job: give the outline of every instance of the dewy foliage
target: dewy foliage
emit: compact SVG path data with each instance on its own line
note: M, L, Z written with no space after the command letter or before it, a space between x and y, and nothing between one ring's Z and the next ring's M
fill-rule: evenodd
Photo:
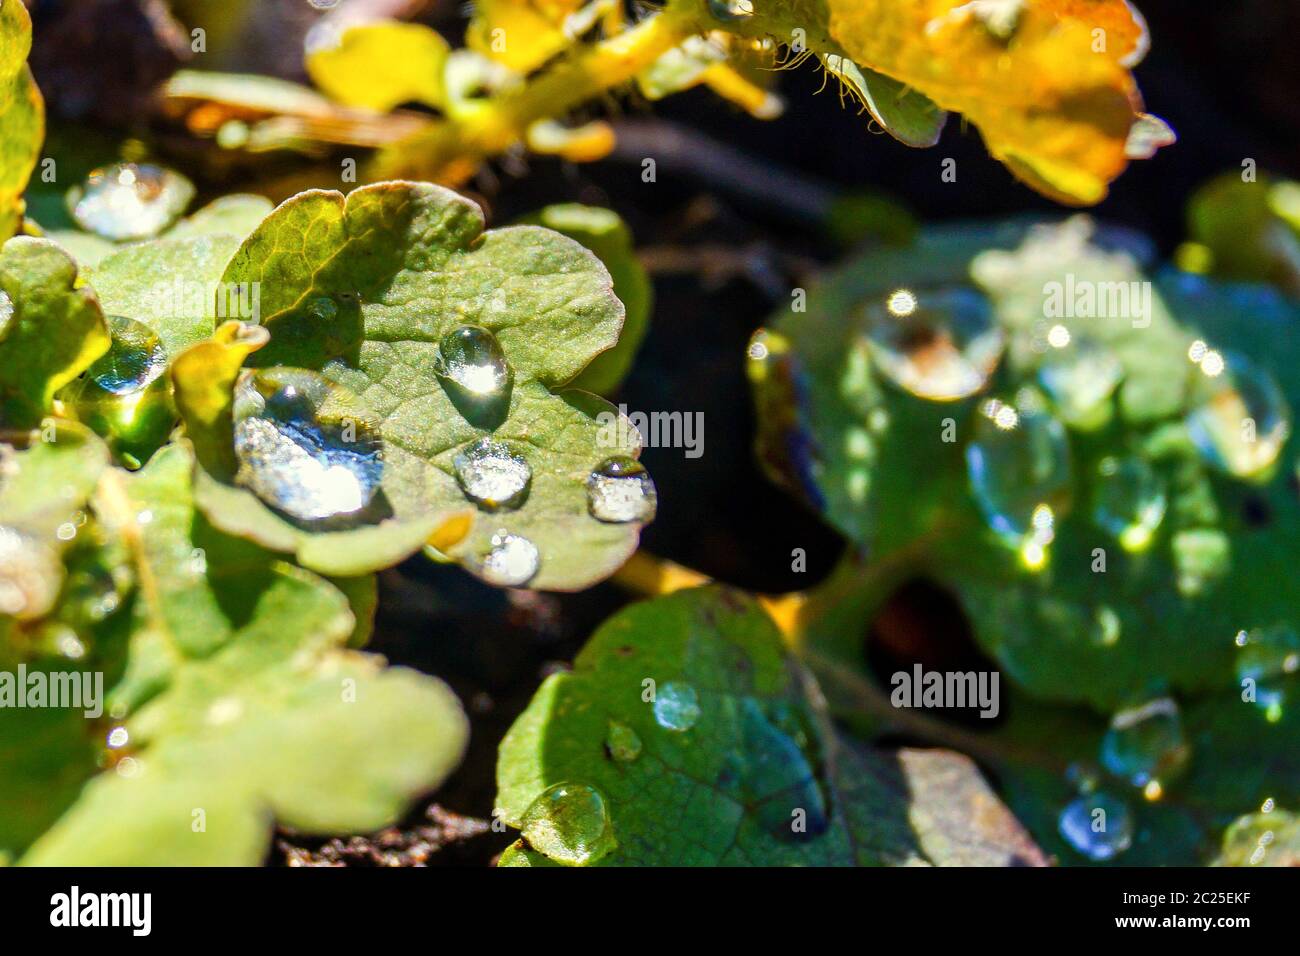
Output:
M549 676L500 745L497 814L526 835L502 857L502 865L545 865L553 861L528 843L530 809L551 787L595 788L608 814L608 833L591 841L605 850L588 861L605 865L1017 865L1042 863L1042 856L966 757L942 751L881 751L853 742L834 730L813 677L785 652L776 626L752 598L728 589L713 587L681 592L632 606L605 622L574 661L574 670ZM587 820L556 820L558 831L596 832ZM693 702L698 711L663 710L675 702Z
M244 243L223 274L226 285L258 284L266 341L228 333L182 357L173 371L182 412L196 442L202 467L198 487L199 503L218 526L280 550L295 551L306 564L328 573L355 574L391 564L435 536L441 550L474 568L502 529L529 539L540 551L535 587L577 589L605 577L621 564L636 546L639 524L604 524L588 514L586 479L605 457L637 453L634 431L596 421L602 411L620 423L611 405L591 394L564 388L596 355L617 343L625 312L599 259L576 242L544 228L525 225L484 232L482 212L474 203L433 185L396 182L363 187L349 195L309 191L281 205ZM387 514L357 527L321 532L299 528L229 481L230 462L204 449L229 450L230 386L244 361L256 366L289 366L317 370L354 393L373 416L384 442L383 496ZM500 341L513 377L509 392L485 412L469 408L444 386L435 370L441 337L465 324L486 328ZM469 444L486 436L517 450L533 473L527 497L516 510L493 513L475 510L458 485L453 461ZM222 366L227 371L215 390L197 381Z
M1012 683L1011 720L988 739L1006 743L1008 801L1046 848L1077 861L1056 833L1056 816L1097 761L1106 715L1167 692L1180 701L1192 768L1134 811L1143 838L1122 862L1197 862L1229 822L1271 800L1292 807L1300 787L1295 751L1294 665L1281 662L1261 680L1286 701L1272 711L1241 696L1239 634L1295 635L1300 618L1288 581L1300 541L1300 502L1295 493L1293 439L1273 465L1246 479L1220 473L1199 454L1184 418L1197 403L1195 383L1207 373L1191 361L1205 350L1245 356L1278 380L1284 416L1300 406L1300 352L1290 331L1300 319L1295 302L1266 287L1224 284L1180 272L1155 273L1144 239L1077 219L1054 225L964 225L926 230L910 247L867 251L808 291L807 312L782 311L756 339L750 363L760 421L759 454L775 478L816 506L865 555L865 571L846 568L802 623L800 642L836 672L861 668L856 636L894 588L915 576L935 580L955 593L978 641ZM977 505L968 470L968 450L983 401L1042 383L1043 336L1057 324L1118 360L1118 386L1085 418L1066 428L1071 462L1067 489L1054 502L1052 538L1034 562L995 535ZM875 320L869 309L900 289L914 290L922 304L939 289L973 289L986 296L1009 345L998 370L975 396L952 402L926 400L886 381L868 340ZM1122 545L1097 522L1099 465L1111 455L1146 461L1168 498L1164 516L1151 534ZM1045 317L1045 297L1055 282L1150 291L1150 312ZM836 683L827 696L852 712L854 696Z

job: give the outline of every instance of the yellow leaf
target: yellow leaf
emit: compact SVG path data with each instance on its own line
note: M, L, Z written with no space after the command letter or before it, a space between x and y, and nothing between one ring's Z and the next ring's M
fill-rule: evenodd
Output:
M177 407L186 424L198 458L209 470L233 474L237 464L230 441L214 440L213 435L227 440L233 431L232 396L235 382L248 355L265 345L270 337L267 328L228 320L217 328L212 337L185 350L174 360L170 369Z
M386 112L403 103L418 102L437 107L443 103L443 70L450 47L440 34L424 25L386 21L379 21L354 26L343 32L335 45L317 47L307 54L306 69L316 86L334 100L345 105Z
M517 71L526 72L538 67L574 42L564 29L565 20L580 8L582 0L480 0L476 3L475 16L467 28L466 44L471 49Z
M979 128L991 153L1031 186L1061 202L1092 205L1105 197L1110 182L1126 167L1125 143L1143 104L1128 68L1145 51L1145 24L1125 0L827 0L830 36L857 62L925 94L940 107L962 113Z

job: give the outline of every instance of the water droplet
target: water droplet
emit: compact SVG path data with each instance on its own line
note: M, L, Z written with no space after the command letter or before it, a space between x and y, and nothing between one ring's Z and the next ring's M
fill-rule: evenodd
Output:
M63 565L55 550L30 535L11 527L0 526L0 615L29 620L41 617L53 607L58 597L64 576Z
M1090 860L1099 862L1109 860L1121 854L1131 846L1133 838L1133 818L1125 801L1102 791L1075 798L1063 809L1058 819L1058 830L1071 847Z
M486 510L517 508L526 496L532 476L531 468L523 457L513 453L507 445L481 437L454 457L453 462L457 480L466 496Z
M619 523L632 521L647 522L654 518L657 505L657 493L653 481L641 462L627 456L614 456L604 461L589 475L587 483L588 508L591 515L602 522Z
M631 727L623 723L611 720L609 724L605 744L606 749L611 758L620 762L633 762L639 757L642 750L642 743L640 738Z
M109 316L108 320L112 339L109 351L90 366L86 374L103 391L119 396L139 392L156 380L167 370L167 355L156 332L141 322L122 316Z
M868 340L876 365L895 384L918 397L939 401L964 399L984 388L1002 355L1006 341L986 297L972 289L954 288L915 292L900 289L867 309Z
M84 184L69 191L68 205L73 218L81 228L113 241L137 240L154 236L175 221L184 211L195 193L192 183L179 173L153 165L127 163L96 169L90 173Z
M1142 705L1124 709L1116 713L1102 742L1100 756L1102 765L1112 774L1141 789L1154 781L1163 783L1183 769L1191 753L1184 736L1180 713L1177 705L1170 697L1154 699Z
M1211 465L1237 477L1254 477L1269 468L1277 458L1290 432L1290 412L1281 390L1271 375L1237 353L1207 351L1200 359L1193 389L1194 408L1187 418L1188 431L1201 456Z
M1286 624L1278 624L1267 627L1238 632L1235 642L1237 647L1235 669L1239 684L1249 679L1254 681L1255 705L1264 710L1268 720L1275 723L1283 716L1288 679L1300 673L1300 637L1292 627Z
M1055 521L1069 504L1070 468L1069 445L1063 425L1048 412L1041 396L1029 390L1021 390L1014 405L993 398L982 404L976 417L973 438L965 451L969 478L974 497L989 526L1009 546L1020 550L1032 568L1045 561L1045 549L1052 539Z
M559 783L548 788L530 804L523 816L521 826L522 834L532 848L557 862L568 865L585 865L596 861L615 848L616 844L606 802L601 792L590 786L572 783Z
M498 586L517 587L524 585L536 575L540 565L540 557L537 547L525 537L508 533L503 530L491 537L491 550L483 557L479 572L485 581Z
M512 376L504 351L495 335L486 328L470 325L461 325L444 335L440 340L434 366L436 373L470 395L479 398L490 398L503 395L510 387Z
M278 368L245 373L237 390L235 409L235 451L240 463L235 481L255 492L264 502L291 517L307 522L355 514L368 506L378 491L383 469L381 439L348 390L309 370Z
M698 695L694 687L688 683L676 681L670 681L663 684L657 691L653 706L655 720L661 727L676 732L686 732L695 725L701 714Z
M1063 325L1055 325L1048 331L1046 351L1038 371L1038 380L1052 400L1058 414L1067 424L1083 428L1097 424L1105 403L1117 387L1123 375L1123 366L1112 351L1089 337L1071 332Z
M1093 517L1097 525L1117 539L1124 549L1139 552L1147 547L1165 515L1167 501L1162 482L1144 459L1134 456L1124 458L1106 457L1099 462L1094 486Z
M313 299L308 306L308 312L311 317L318 322L326 324L333 321L338 316L339 308L335 300L327 296L322 296Z
M112 749L119 749L125 747L129 741L129 733L126 727L119 725L111 729L107 735L106 740L106 745Z

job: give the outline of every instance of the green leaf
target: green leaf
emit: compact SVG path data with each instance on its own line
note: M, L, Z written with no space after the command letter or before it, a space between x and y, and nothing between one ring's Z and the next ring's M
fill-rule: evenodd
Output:
M183 443L169 446L135 476L113 471L102 483L94 507L104 525L128 545L140 587L132 611L131 658L125 677L110 695L114 712L125 711L129 744L110 755L113 766L88 784L78 802L31 848L21 862L37 865L254 865L263 860L273 820L312 833L368 831L393 822L414 797L435 787L459 762L468 728L455 696L440 682L343 648L357 625L344 595L329 583L250 544L217 532L195 511L189 487L193 458Z
M571 383L572 387L607 396L614 392L630 370L638 350L647 332L652 309L653 289L649 277L637 258L630 231L619 215L611 210L577 204L557 204L546 207L523 221L552 229L579 242L598 256L612 277L614 293L625 306L626 318L616 347L596 356L584 371Z
M29 14L21 0L3 0L0 4L0 242L12 236L20 227L24 206L21 197L38 158L44 134L44 114L43 101L25 61L31 46L31 23Z
M241 311L253 312L254 298L251 290L227 289L220 284L225 269L243 238L220 231L209 235L170 236L118 249L101 260L90 279L105 314L130 317L156 330L170 358L175 358L185 349L211 336L216 326L220 307L221 317L255 319L255 315L240 316Z
M76 265L59 247L50 241L19 236L7 241L0 250L0 422L11 428L34 428L51 409L55 393L84 370L109 348L110 338L98 304L90 290L78 287Z
M824 69L838 79L853 99L859 102L885 131L906 145L919 148L932 146L937 143L947 120L947 114L924 96L908 88L905 84L872 70L861 68L846 57L833 54L820 54Z
M224 274L226 283L260 283L262 319L271 341L248 360L251 365L313 368L345 388L372 414L383 441L383 493L391 513L387 527L364 523L349 531L320 533L291 524L224 475L218 450L231 448L226 418L188 414L181 398L188 372L174 368L179 400L206 474L199 476L199 503L217 525L280 550L294 550L303 562L326 573L355 574L391 563L452 521L462 530L434 538L440 549L476 572L503 530L529 539L539 551L540 567L529 586L562 590L582 588L612 573L636 547L640 523L606 524L587 513L587 478L606 457L638 453L634 430L606 402L578 390L561 390L599 353L616 344L624 316L608 273L597 257L569 238L533 225L483 232L483 215L475 204L435 185L394 182L364 187L348 195L310 190L281 205L244 244ZM488 329L498 339L512 374L508 397L477 404L447 389L434 368L442 337L466 324ZM476 510L459 488L453 461L474 440L489 436L526 460L532 472L527 497L516 510ZM188 366L204 374L213 366L205 359ZM233 361L229 385L248 351Z
M570 835L583 834L605 854L588 860L607 865L897 865L922 863L994 865L1042 862L1037 850L964 757L940 751L881 751L854 744L833 731L812 678L785 654L777 628L753 600L736 592L714 587L678 593L632 606L605 623L575 660L573 672L551 675L502 742L498 765L498 814L537 846L519 845L502 863L542 863L544 850L566 863L582 860ZM608 812L609 832L597 841L591 816L539 814L538 807L572 808L572 803L553 799L559 784L578 794L594 787Z
M1028 230L1022 225L932 230L909 249L871 251L811 291L806 313L784 312L758 342L765 357L750 362L761 419L760 454L778 478L803 494L876 563L930 576L956 592L980 642L1017 682L1038 696L1114 709L1159 683L1189 690L1211 687L1229 669L1233 637L1240 629L1296 622L1294 602L1272 585L1294 560L1300 505L1288 484L1289 466L1276 467L1247 483L1210 471L1184 427L1196 368L1187 358L1193 339L1242 352L1275 375L1292 409L1300 406L1300 380L1291 372L1299 358L1285 331L1298 317L1280 297L1217 288L1193 276L1151 286L1123 233L1093 233L1086 221L1075 220L1058 227ZM975 504L966 457L981 402L1039 382L1043 335L1054 322L1095 343L1118 361L1122 378L1114 395L1068 429L1072 471L1065 499L1055 503L1054 537L1038 569L997 538ZM1001 367L985 389L965 401L939 402L915 396L885 380L867 339L872 320L864 311L900 288L915 289L923 304L938 288L982 288L1009 343ZM1127 453L1149 462L1169 499L1164 519L1150 536L1124 546L1094 520L1100 462ZM1049 284L1151 290L1149 315L1044 319ZM1098 547L1105 551L1106 571L1094 572ZM1263 528L1251 523L1252 510L1268 514Z

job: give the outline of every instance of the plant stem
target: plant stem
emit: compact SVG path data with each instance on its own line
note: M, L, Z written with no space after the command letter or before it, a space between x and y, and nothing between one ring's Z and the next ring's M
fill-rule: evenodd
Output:
M702 30L693 0L670 0L668 6L624 32L578 49L533 80L485 101L473 114L445 120L381 153L375 160L377 174L384 177L431 175L451 183L465 179L483 159L503 152L524 139L530 125L539 120L565 116L575 108L628 81L667 52Z

